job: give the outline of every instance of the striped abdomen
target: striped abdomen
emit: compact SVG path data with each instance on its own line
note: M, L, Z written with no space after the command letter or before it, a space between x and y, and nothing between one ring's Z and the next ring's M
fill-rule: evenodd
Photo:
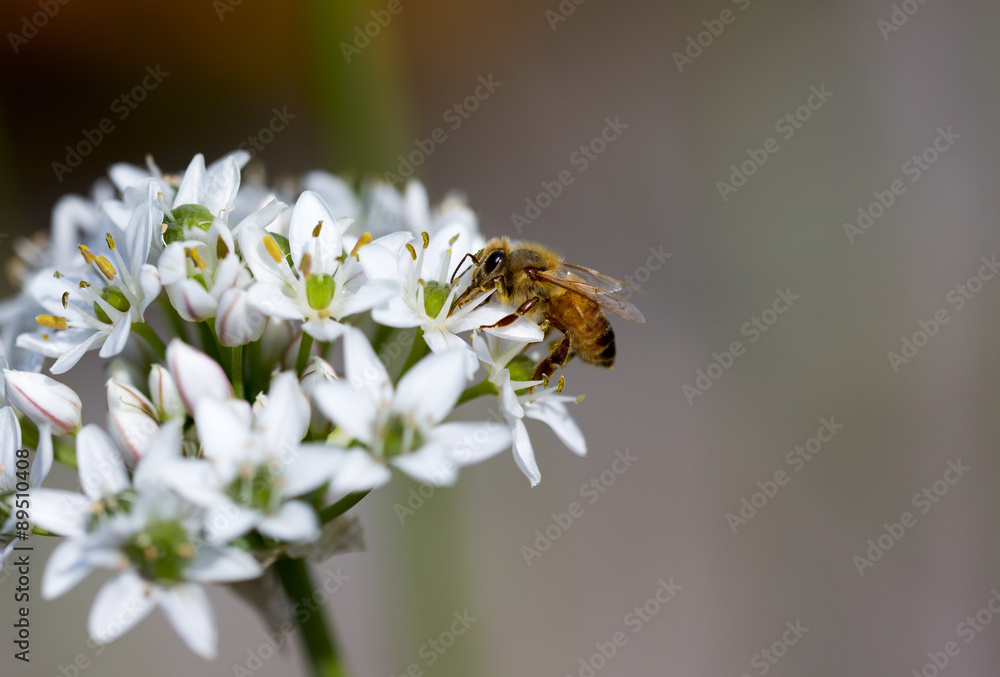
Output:
M608 368L612 367L616 353L614 333L609 322L600 306L579 294L569 292L565 292L551 298L548 305L552 318L564 326L571 343L571 350L585 362Z

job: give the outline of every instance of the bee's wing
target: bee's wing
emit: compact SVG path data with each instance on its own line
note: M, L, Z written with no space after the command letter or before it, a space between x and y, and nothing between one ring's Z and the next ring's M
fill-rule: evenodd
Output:
M555 270L539 271L535 274L538 278L587 298L601 307L626 319L640 323L645 323L643 315L636 307L614 292L622 288L623 284L609 277L591 270L564 264Z
M627 287L641 293L641 290L609 276L592 269L577 265L563 262L559 269L569 269L565 271L585 283L608 292L617 292Z

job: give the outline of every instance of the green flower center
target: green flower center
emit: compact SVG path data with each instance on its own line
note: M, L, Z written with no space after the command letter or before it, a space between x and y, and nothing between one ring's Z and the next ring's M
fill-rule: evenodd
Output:
M227 489L227 494L235 502L244 507L265 512L271 512L276 506L279 497L275 485L276 476L267 464L257 466L250 471L243 473L232 482Z
M182 525L175 520L149 523L144 530L134 535L125 546L124 551L130 562L135 565L144 579L161 584L171 584L181 581L184 568L195 555L196 551Z
M333 298L336 286L333 277L327 274L316 274L308 277L306 281L306 294L308 303L311 308L315 310L323 310L327 308Z
M101 298L114 308L122 312L126 312L131 308L130 303L127 298L118 287L112 286L105 286L100 293ZM110 324L112 321L102 307L95 301L94 306L95 314L100 321Z
M445 304L451 290L450 286L439 283L435 281L429 281L424 284L424 304L427 315L432 318L437 318Z
M183 241L185 230L189 228L198 228L207 232L213 220L213 215L206 207L196 204L185 204L177 207L171 212L167 229L164 233L164 242L168 244L179 241Z
M422 447L424 442L419 430L406 424L402 416L392 413L385 424L385 431L382 454L385 459L409 453Z
M530 381L535 367L535 361L525 355L516 355L507 365L507 369L509 370L511 381Z

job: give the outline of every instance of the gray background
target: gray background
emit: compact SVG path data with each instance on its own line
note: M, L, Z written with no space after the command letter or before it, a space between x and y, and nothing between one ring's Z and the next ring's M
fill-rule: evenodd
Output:
M416 662L426 675L579 675L581 663L620 630L629 640L597 675L762 674L758 654L798 620L809 630L768 672L773 675L910 675L953 640L960 650L944 671L955 676L993 674L1000 629L990 624L967 645L956 626L985 606L999 580L996 337L1000 281L990 281L959 311L945 299L1000 248L997 228L997 5L989 2L928 2L885 40L877 24L893 13L892 2L585 2L553 31L544 13L558 2L405 1L400 14L348 65L338 48L376 2L334 27L316 21L321 3L275 8L243 3L221 21L209 1L164 7L114 2L68 4L18 53L1 44L5 235L45 228L51 206L62 192L84 190L112 162L153 152L163 168L181 169L198 150L214 159L268 122L275 106L299 115L259 156L276 177L322 167L383 172L443 123L442 113L471 94L480 75L503 83L425 162L419 172L435 201L454 187L467 193L487 235L516 234L510 217L571 163L570 153L599 134L607 115L630 126L521 234L557 247L572 261L620 277L639 274L653 246L673 254L633 299L648 319L643 326L615 320L620 358L611 373L574 363L565 371L568 391L587 395L572 411L588 439L589 455L577 459L540 424L531 427L543 481L532 490L507 453L465 471L455 489L439 491L401 525L393 508L414 485L400 476L359 505L370 549L324 565L350 577L328 602L354 675L399 675ZM158 612L97 657L86 645L86 614L104 574L95 574L57 602L32 601L33 663L16 664L6 639L0 651L2 674L50 676L82 653L92 666L83 674L230 675L262 641L259 619L227 590L212 591L221 633L218 659L208 663L189 653ZM156 62L172 74L65 182L56 182L50 165ZM897 374L886 357L941 307L951 319ZM907 189L865 234L849 242L843 227L897 178ZM771 136L778 151L725 202L715 185ZM735 536L725 518L780 469L790 478ZM681 73L671 57L727 7L736 19ZM917 522L861 577L853 560L908 510ZM681 390L736 340L747 350L691 405ZM584 513L528 567L521 550L576 500ZM800 298L753 345L740 329L787 287ZM845 426L799 473L784 458L816 432L824 416ZM948 126L962 136L914 183L902 168ZM477 620L433 666L419 652L466 608ZM774 123L806 102L812 86L824 86L833 96L787 141ZM635 634L625 616L671 578L682 590ZM958 458L972 468L923 514L911 502ZM580 492L627 448L637 459L593 505ZM68 381L91 395L85 411L91 421L103 416L101 373L80 367ZM378 149L363 157L339 131L350 124L387 125ZM263 663L257 675L299 674L298 647ZM4 34L37 9L32 2L7 2L2 10ZM10 582L0 587L0 618L7 637L14 607ZM49 544L37 538L35 591Z

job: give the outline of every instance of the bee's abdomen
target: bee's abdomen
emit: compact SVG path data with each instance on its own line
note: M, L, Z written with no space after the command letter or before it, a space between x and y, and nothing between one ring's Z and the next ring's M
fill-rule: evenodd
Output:
M553 299L552 309L557 311L557 317L566 327L571 340L571 349L585 362L609 368L613 366L616 353L614 332L602 309L596 304L576 294L565 294L557 299Z

